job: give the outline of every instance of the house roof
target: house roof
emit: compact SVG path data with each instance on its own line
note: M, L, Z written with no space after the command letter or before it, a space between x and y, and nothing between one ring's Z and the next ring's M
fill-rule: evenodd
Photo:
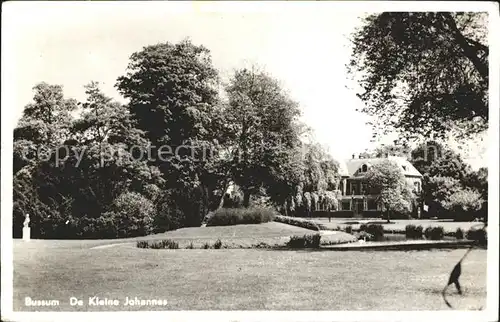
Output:
M385 160L390 160L394 162L400 166L405 176L413 176L422 177L422 174L407 160L405 158L393 156L390 156L386 158L360 158L350 159L345 161L343 167L341 164L339 171L342 176L354 177L363 164L369 165L368 166L380 163Z

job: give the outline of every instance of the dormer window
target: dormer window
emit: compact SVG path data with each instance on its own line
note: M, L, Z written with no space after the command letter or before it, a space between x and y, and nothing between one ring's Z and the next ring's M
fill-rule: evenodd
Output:
M363 164L361 168L361 172L367 172L368 166L365 164Z
M405 172L407 169L407 168L404 164L402 167Z

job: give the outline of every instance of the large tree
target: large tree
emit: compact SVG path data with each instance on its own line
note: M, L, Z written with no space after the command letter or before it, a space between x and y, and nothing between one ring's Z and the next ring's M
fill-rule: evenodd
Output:
M364 112L377 117L374 126L375 133L379 133L399 129L409 137L430 134L444 136L450 129L459 130L454 133L467 136L482 131L488 127L488 69L487 14L477 12L385 12L368 16L362 26L352 35L353 51L349 69L359 82L361 89L359 96L365 104Z
M222 114L218 98L218 72L213 66L209 50L202 46L195 45L188 39L175 44L163 43L145 47L131 56L127 74L118 78L116 86L122 95L130 100L128 105L139 129L143 130L154 148L151 155L167 182L167 187L176 190L169 198L176 198L175 204L182 207L185 214L189 213L191 217L189 225L198 225L207 211L208 187L217 186L212 182L219 177L211 172L207 173L209 168L217 172L217 167L211 166L212 156L224 139L224 134L221 130Z
M26 165L32 165L35 159L45 158L53 149L62 144L69 138L72 118L71 113L77 109L77 100L65 98L63 94L63 88L59 85L53 85L43 82L33 87L34 93L33 102L28 104L25 108L22 116L14 130L14 174Z
M242 190L244 197L243 203L247 208L251 196L259 193L263 188L272 190L272 196L279 202L283 202L292 189L293 183L297 181L298 173L292 165L296 163L300 145L301 125L297 122L300 111L296 102L292 100L276 80L266 73L256 68L247 69L236 70L234 75L226 89L228 97L225 113L231 140L228 145L228 152L230 164L230 177ZM280 189L275 189L279 185Z
M38 228L32 231L34 237L40 236L40 229L43 229L41 224L43 220L57 213L57 205L43 203L38 192L41 187L34 184L33 177L41 161L49 162L56 149L69 138L71 125L71 114L77 107L77 101L64 97L62 86L42 82L33 87L34 94L32 102L25 106L22 116L14 130L13 154L13 233L15 237L20 236L22 224L25 214L31 214L32 226Z
M339 169L339 164L320 144L304 144L303 147L302 173L301 180L296 190L296 194L294 200L295 206L299 209L305 210L306 215L310 215L312 210L338 210L338 201L340 197L339 184L340 180Z
M390 214L393 212L409 212L414 201L415 197L412 191L413 187L410 186L405 177L400 167L394 162L388 159L376 164L372 165L365 176L370 192L378 195L376 200L387 215L387 221L390 222Z

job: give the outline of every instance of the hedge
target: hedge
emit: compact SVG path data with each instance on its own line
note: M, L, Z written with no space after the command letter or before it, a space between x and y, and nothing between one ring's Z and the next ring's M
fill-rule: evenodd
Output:
M311 215L312 217L323 218L353 218L354 216L354 212L350 210L341 210L339 211L313 211Z
M417 226L410 224L405 227L405 234L407 238L414 239L418 239L422 238L423 234L423 228L421 225Z
M360 225L359 231L364 231L369 234L373 236L373 239L378 241L383 240L384 233L384 229L383 225L377 224L371 224L365 225L367 224L364 224Z
M223 226L243 224L258 224L268 222L273 220L277 213L273 210L265 208L221 208L214 213L212 217L209 218L207 222L207 226Z
M320 246L321 237L318 233L313 235L296 236L292 236L287 244L288 247L297 249L298 248L319 248Z
M382 212L377 210L366 210L362 212L361 215L364 218L381 218L382 216Z
M294 218L296 217L283 216L279 215L274 217L274 221L287 224L296 226L307 229L314 230L327 230L327 228L325 225L313 222L313 221L301 218Z
M426 238L427 239L434 240L438 240L442 239L444 235L444 231L443 227L440 226L436 227L432 227L428 226L424 231L424 234Z
M476 241L479 245L486 246L487 244L487 232L484 228L482 229L471 229L467 231L466 236L467 239Z

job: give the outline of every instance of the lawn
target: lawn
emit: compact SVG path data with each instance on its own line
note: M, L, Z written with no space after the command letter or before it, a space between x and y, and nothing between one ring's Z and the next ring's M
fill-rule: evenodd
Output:
M42 240L30 240L31 247L36 247L43 249L56 247L71 248L71 249L78 248L104 247L117 244L136 244L136 241L141 240L153 241L165 239L170 239L174 240L178 243L180 248L185 248L191 244L196 248L202 248L205 243L212 245L220 238L225 248L251 248L255 245L264 243L270 246L284 246L289 240L291 236L295 235L302 236L308 234L315 234L318 232L298 227L276 222L267 222L269 223L226 226L198 227L184 228L163 233L140 237L132 238L101 240L67 240L59 243L54 241ZM336 232L334 235L322 236L321 241L323 245L352 242L357 240L354 236L343 232Z
M447 280L449 272L464 253L464 249L451 251L369 252L296 251L222 249L218 250L161 250L139 249L132 243L119 244L105 248L95 249L96 241L34 241L27 243L15 239L14 244L14 310L32 311L143 310L435 310L448 309L441 299L440 292ZM460 297L450 290L450 302L460 309L476 309L485 305L486 289L486 250L474 250L463 264L461 282L464 289L464 296ZM168 306L88 306L88 298L92 296L123 301L126 296L144 299L167 299ZM58 299L61 304L56 307L24 307L24 297L35 299ZM83 300L83 306L69 306L69 299L73 296ZM239 229L234 226L227 229Z

